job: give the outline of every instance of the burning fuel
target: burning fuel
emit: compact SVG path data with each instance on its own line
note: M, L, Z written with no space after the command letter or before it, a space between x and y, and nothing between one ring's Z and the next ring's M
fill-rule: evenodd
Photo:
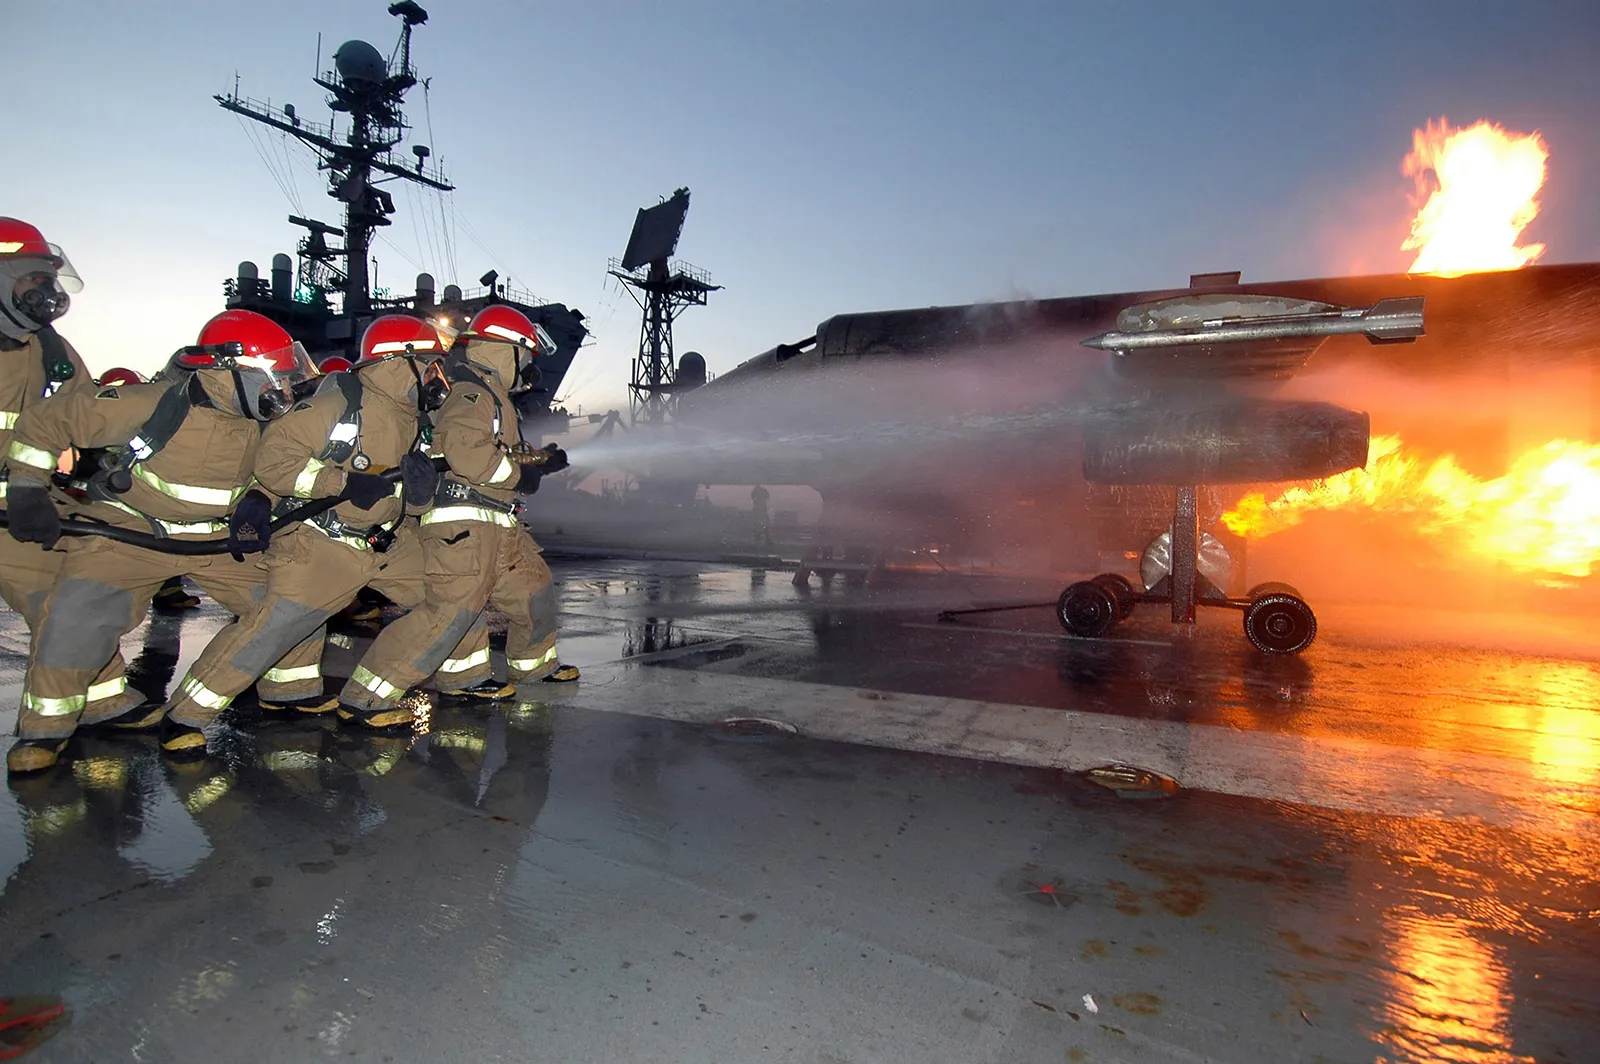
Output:
M1249 494L1221 519L1237 535L1259 539L1302 523L1308 514L1320 511L1361 510L1404 518L1415 532L1465 556L1503 564L1518 572L1588 577L1600 563L1600 444L1557 439L1519 455L1503 476L1482 479L1466 470L1451 454L1428 461L1406 450L1399 436L1374 436L1366 467L1284 491L1270 498L1264 493Z
M1517 134L1483 120L1463 129L1453 129L1445 118L1414 131L1413 151L1403 160L1403 172L1417 181L1418 199L1422 201L1403 249L1419 252L1408 272L1456 276L1465 273L1514 269L1533 263L1545 252L1544 244L1518 245L1521 233L1539 213L1538 194L1545 180L1548 150L1539 133Z

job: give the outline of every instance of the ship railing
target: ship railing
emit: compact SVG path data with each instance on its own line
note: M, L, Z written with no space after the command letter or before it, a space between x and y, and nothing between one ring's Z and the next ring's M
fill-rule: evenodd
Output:
M507 300L516 302L532 307L536 307L544 305L537 295L530 291L507 284L498 284L491 288L481 286L462 290L462 302L469 302L481 299L488 301Z

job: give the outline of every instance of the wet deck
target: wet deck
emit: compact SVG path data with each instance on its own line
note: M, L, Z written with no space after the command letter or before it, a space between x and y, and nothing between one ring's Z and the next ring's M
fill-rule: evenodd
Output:
M988 615L959 626L937 624L938 609L1030 590L959 581L797 592L784 573L685 563L560 561L566 659L586 667L579 686L535 689L504 709L436 706L425 735L370 738L315 721L230 731L215 762L169 767L147 739L80 738L70 770L12 785L0 800L0 995L56 994L71 1006L71 1024L28 1058L44 1061L527 1060L572 1061L1580 1061L1592 1058L1600 1004L1600 668L1581 621L1433 617L1428 638L1384 615L1324 609L1321 639L1302 659L1266 661L1249 652L1231 614L1210 616L1187 637L1151 613L1099 644L1061 639L1047 612ZM125 646L156 680L191 657L222 618L210 609L147 624ZM1187 787L1175 799L1124 800L1068 772L1113 760L1163 771ZM26 636L8 613L0 630L0 724L11 727ZM802 735L750 743L707 726L731 714L780 718ZM348 672L360 639L329 654L332 673Z

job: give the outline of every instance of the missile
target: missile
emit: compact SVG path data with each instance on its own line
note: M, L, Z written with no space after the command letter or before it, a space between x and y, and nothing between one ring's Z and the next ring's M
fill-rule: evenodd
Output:
M1310 300L1246 293L1184 296L1126 307L1117 317L1116 329L1081 341L1087 346L1115 353L1115 369L1123 376L1198 378L1284 377L1291 376L1331 335L1365 335L1371 344L1410 343L1423 335L1423 297L1385 298L1368 307L1349 308Z
M1285 300L1269 297L1255 297L1271 302L1257 304L1242 296L1184 298L1128 308L1119 315L1118 328L1083 340L1084 346L1120 352L1187 346L1362 334L1375 344L1411 342L1424 334L1423 297L1386 298L1367 308L1342 308L1327 304L1303 302L1307 309L1282 313L1249 313L1252 308L1286 304ZM1209 317L1199 316L1210 308L1243 311Z

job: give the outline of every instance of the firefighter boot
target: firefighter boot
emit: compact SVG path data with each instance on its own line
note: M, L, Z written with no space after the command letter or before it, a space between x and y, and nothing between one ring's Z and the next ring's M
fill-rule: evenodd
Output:
M7 769L9 775L18 775L42 771L57 764L61 754L69 741L69 736L35 739L19 739L7 753Z
M169 716L164 716L159 726L158 739L163 754L169 757L183 759L203 756L206 751L206 738L202 729L178 722Z
M483 701L500 701L513 697L516 692L515 686L495 680L491 677L469 686L450 689L441 689L439 693L443 696L464 698Z

